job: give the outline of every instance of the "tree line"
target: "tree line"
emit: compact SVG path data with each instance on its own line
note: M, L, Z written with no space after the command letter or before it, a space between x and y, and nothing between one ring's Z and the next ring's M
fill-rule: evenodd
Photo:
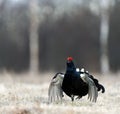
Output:
M52 70L57 71L61 71L65 69L65 61L68 56L73 56L75 62L78 67L84 67L91 71L100 72L100 57L101 53L100 40L100 25L101 21L100 19L100 15L97 15L90 11L90 9L82 6L75 5L71 11L68 6L68 11L64 11L61 13L53 3L46 0L46 2L43 1L42 5L38 3L40 8L38 14L38 18L42 20L39 24L37 34L38 32L39 55L39 71L50 71ZM17 72L29 70L30 66L30 26L31 22L29 8L29 0L23 3L15 4L17 5L11 4L10 6L9 0L4 0L0 5L0 69L2 70L4 69L17 71ZM120 4L117 0L116 3L110 12L110 19L109 23L110 29L109 27L108 50L110 70L115 72L120 70L120 61L119 59L120 57L119 51L120 47L120 37L119 39L120 34L119 30L120 26L119 21L120 16L119 12L120 8ZM41 13L41 6L45 10ZM45 17L41 17L41 15L44 16ZM58 16L58 12L60 13Z

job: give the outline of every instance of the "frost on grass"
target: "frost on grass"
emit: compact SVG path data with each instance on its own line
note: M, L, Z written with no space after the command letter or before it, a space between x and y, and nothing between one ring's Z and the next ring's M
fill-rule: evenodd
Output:
M8 73L10 74L1 74L0 79L0 114L59 114L108 114L119 114L120 112L120 76L109 75L107 76L97 77L100 81L105 87L106 88L106 92L105 94L99 93L98 99L96 103L93 103L88 100L87 101L87 96L79 100L75 100L74 102L71 102L71 99L65 95L64 96L62 103L61 102L51 103L53 104L48 104L48 91L49 83L53 75L52 73L42 74L32 76L29 74L14 74Z

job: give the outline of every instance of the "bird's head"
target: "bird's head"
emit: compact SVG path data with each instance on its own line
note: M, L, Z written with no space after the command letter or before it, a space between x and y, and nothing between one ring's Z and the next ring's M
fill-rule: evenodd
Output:
M68 57L67 60L67 71L72 71L76 70L73 60L73 58L72 57Z
M72 57L68 57L67 60L67 62L72 62L73 60L73 58Z

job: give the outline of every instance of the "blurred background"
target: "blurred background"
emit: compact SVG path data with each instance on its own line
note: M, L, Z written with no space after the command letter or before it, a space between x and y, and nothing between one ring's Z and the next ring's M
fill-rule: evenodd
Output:
M85 67L89 71L100 73L118 72L120 69L120 52L119 54L120 46L120 0L58 0L0 0L0 70L1 72L5 70L10 71L18 72L18 73L27 71L32 72L41 72L56 71L54 72L64 71L66 67L66 59L68 56L72 56L77 67Z

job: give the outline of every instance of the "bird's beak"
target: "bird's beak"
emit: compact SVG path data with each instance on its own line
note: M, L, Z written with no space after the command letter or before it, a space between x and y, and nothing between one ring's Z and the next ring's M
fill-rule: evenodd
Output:
M72 61L67 60L67 63L70 63Z

